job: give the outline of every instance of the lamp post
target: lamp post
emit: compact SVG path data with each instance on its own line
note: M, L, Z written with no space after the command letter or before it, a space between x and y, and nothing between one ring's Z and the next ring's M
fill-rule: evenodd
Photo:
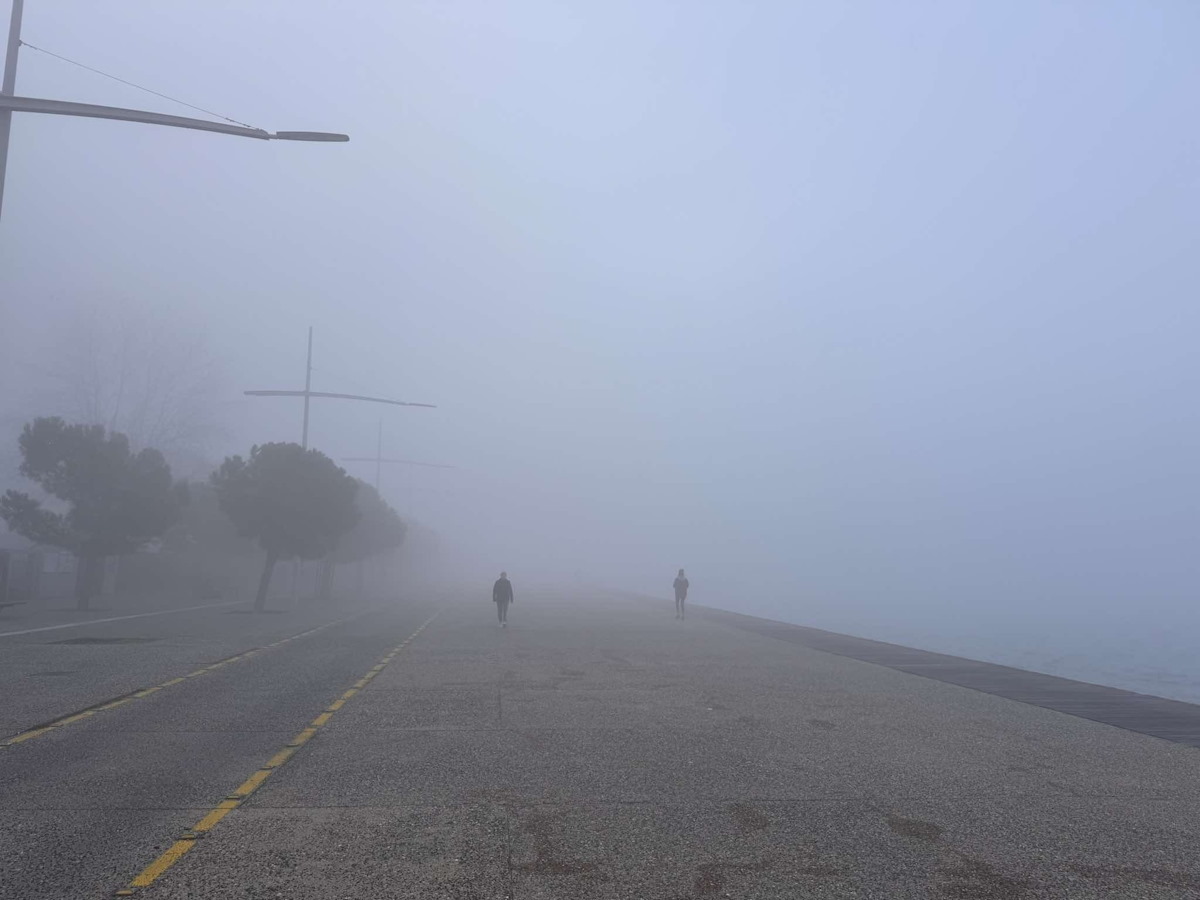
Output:
M24 0L13 0L3 76L0 86L0 212L2 208L12 117L15 112L105 119L190 129L258 139L315 142L347 142L348 135L338 133L293 131L270 132L246 126L124 108L57 100L15 96L15 86Z

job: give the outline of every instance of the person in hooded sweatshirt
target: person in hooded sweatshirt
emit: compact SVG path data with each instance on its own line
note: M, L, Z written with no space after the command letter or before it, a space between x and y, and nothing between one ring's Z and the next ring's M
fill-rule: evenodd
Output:
M493 587L493 601L496 605L499 622L502 628L507 626L507 611L509 606L513 601L513 589L506 572L502 572Z
M689 581L685 575L685 571L682 568L678 570L678 574L673 583L675 598L676 618L683 619L685 610L685 603L689 586Z

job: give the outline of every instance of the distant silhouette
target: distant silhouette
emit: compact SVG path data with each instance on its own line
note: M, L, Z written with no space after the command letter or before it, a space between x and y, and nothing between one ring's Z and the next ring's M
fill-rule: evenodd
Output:
M507 576L507 572L501 572L500 576L494 584L493 589L493 601L496 605L499 622L502 628L507 626L507 612L509 605L513 602L514 596L512 585Z
M685 611L685 603L689 586L689 581L685 575L685 571L682 568L678 570L678 574L673 583L675 596L676 618L683 619Z

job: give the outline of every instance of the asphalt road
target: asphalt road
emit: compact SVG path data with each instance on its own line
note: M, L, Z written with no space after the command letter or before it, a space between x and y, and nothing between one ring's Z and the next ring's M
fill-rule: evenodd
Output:
M411 598L387 605L256 617L214 608L0 638L1 743L31 734L0 751L0 897L107 898L122 890L153 898L647 898L1192 898L1200 896L1200 750L700 617L673 620L670 605L611 597L520 594L503 631L486 600ZM146 638L128 643L57 643L74 637ZM67 722L41 732L30 728L66 716Z

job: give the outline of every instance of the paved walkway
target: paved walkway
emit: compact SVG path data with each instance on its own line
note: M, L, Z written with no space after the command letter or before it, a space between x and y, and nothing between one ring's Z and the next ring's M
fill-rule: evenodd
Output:
M830 653L880 665L899 671L969 688L1194 747L1200 748L1200 705L989 663L714 609L700 608L695 611L709 620Z
M489 602L450 602L417 634L428 612L414 607L358 619L180 686L170 705L153 697L0 753L0 895L105 897L183 844L140 895L167 898L587 898L1192 898L1200 896L1200 754L1192 747L828 652L700 615L673 620L670 605L601 597L519 597L507 630L498 629ZM57 826L70 831L53 854L39 849ZM188 830L231 803L201 840ZM84 871L77 882L45 874L72 865ZM363 686L337 705L355 670Z

